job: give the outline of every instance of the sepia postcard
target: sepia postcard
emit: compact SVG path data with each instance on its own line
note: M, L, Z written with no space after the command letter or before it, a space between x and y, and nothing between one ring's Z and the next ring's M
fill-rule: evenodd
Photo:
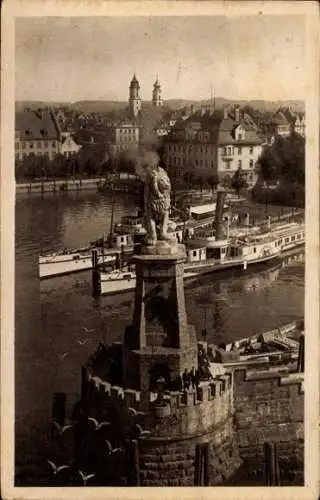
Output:
M280 1L118 1L7 0L2 7L1 156L1 495L2 499L126 498L317 499L320 493L319 390L319 109L319 11L318 2Z

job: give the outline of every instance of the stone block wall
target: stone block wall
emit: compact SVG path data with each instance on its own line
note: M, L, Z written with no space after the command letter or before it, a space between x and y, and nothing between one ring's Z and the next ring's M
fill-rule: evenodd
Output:
M249 372L243 369L234 371L234 427L241 456L245 458L263 458L263 442L278 442L279 457L284 461L291 458L303 465L304 419L304 398L302 374L291 374L283 375L272 371L260 372Z
M137 391L112 385L87 371L82 375L87 377L86 396L90 415L100 420L105 419L114 423L116 429L110 434L116 436L114 445L121 446L121 435L120 428L126 428L129 407L146 413L141 418L140 422L143 429L152 431L149 437L138 436L139 450L140 476L141 486L191 486L194 482L196 444L205 442L209 443L209 469L210 485L216 485L222 483L236 472L241 462L238 451L236 437L233 431L233 376L228 374L215 378L213 382L204 382L197 389L182 393L172 392L164 395L164 403L169 409L169 413L161 417L157 412L157 394L146 391Z
M191 486L194 484L195 462L195 454L196 444L207 442L209 443L209 481L211 486L222 484L227 479L240 467L241 463L234 435L230 430L232 427L232 420L230 417L227 421L201 436L185 440L170 440L164 441L141 440L139 444L140 464L140 480L142 486Z

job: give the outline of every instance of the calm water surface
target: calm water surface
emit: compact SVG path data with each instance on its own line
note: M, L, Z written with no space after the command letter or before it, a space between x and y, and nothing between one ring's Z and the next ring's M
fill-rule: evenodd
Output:
M125 327L131 320L133 294L93 299L91 295L91 272L86 272L40 282L38 278L38 257L41 252L84 244L99 237L110 230L111 199L104 195L96 193L68 193L70 194L18 196L16 202L16 317L15 350L16 463L22 467L31 456L39 454L44 430L47 434L50 427L52 394L58 391L66 392L70 406L78 399L80 388L80 368L101 340L108 343L120 339ZM298 253L294 260L270 264L254 270L230 272L203 277L186 289L186 298L189 321L195 325L200 339L203 328L207 329L207 340L215 342L230 341L275 327L302 317L304 306L304 256ZM132 200L124 196L116 199L115 210L116 222L123 215L132 213Z

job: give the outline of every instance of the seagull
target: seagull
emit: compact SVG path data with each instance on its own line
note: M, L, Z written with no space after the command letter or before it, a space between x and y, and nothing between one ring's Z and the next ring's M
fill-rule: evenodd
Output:
M111 454L112 452L112 446L109 440L105 440L105 442L107 446L108 450L107 449L108 454Z
M97 431L104 427L110 426L111 424L111 423L106 421L98 422L95 418L91 417L89 417L88 420L94 424L95 431Z
M87 334L90 333L94 332L94 329L89 329L85 327L82 327L82 328Z
M70 468L70 466L66 465L57 466L55 463L49 460L47 460L52 469L53 474L55 475L59 473L60 471L65 470Z
M80 470L78 470L79 474L81 477L83 481L85 487L86 485L88 480L96 476L95 475L94 473L90 474L88 474Z
M67 430L72 428L72 425L69 424L64 426L60 426L56 421L53 421L52 423L57 430L60 436L61 435Z
M143 430L141 426L138 424L137 423L135 427L138 432L138 433L141 437L144 436L148 436L152 433L151 432L147 430Z
M105 442L107 446L108 450L107 449L107 454L113 454L121 452L125 451L123 449L119 447L115 448L112 448L112 446L109 440L105 440Z
M112 454L121 453L124 451L121 447L116 447L118 448L113 448L111 452Z
M61 354L58 354L59 359L62 360L67 356L69 355L67 354L69 353L65 352Z
M80 345L84 345L91 341L91 339L87 338L86 339L82 339L84 340L80 339L76 340L76 342Z
M145 412L138 411L135 409L131 407L129 407L128 409L128 413L130 414L130 416L138 417L136 416L144 416L145 414Z

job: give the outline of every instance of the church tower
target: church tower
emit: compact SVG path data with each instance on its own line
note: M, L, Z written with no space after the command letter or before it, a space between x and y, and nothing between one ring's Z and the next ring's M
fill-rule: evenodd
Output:
M141 109L141 107L140 86L135 74L134 75L130 83L129 90L129 108L131 113L133 117L136 117L139 113Z
M162 105L161 91L161 87L159 82L158 79L158 75L153 86L152 99L152 103L154 107L161 107Z

